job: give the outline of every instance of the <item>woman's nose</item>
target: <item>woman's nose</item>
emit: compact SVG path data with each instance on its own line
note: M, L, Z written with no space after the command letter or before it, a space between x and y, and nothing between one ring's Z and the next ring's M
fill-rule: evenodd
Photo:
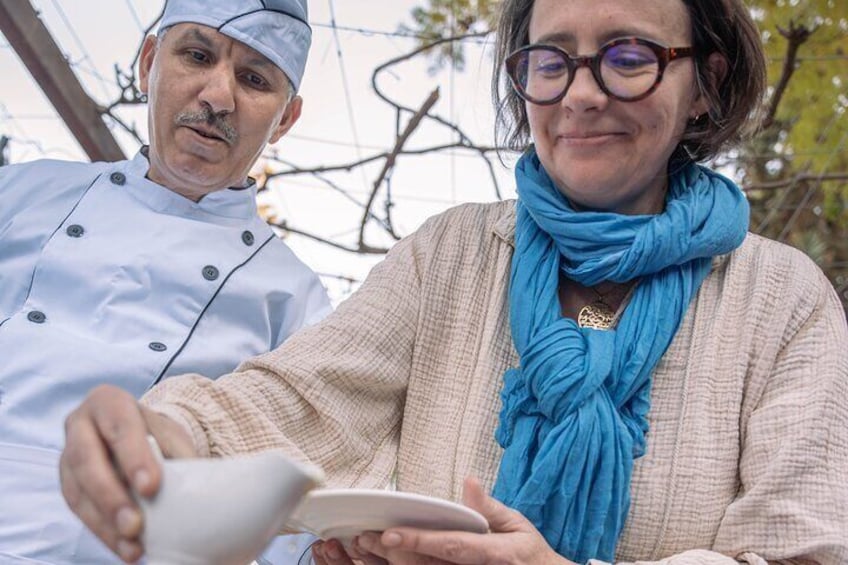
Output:
M587 66L580 66L574 72L574 77L572 82L561 102L563 106L573 111L578 112L586 111L592 109L603 109L609 103L609 98L598 83L591 69Z

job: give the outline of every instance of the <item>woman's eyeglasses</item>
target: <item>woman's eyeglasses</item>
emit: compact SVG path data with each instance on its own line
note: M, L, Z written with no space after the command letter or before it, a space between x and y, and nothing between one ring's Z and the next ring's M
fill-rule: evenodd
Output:
M577 70L581 67L588 67L602 91L610 97L625 102L641 100L651 94L658 86L668 63L675 59L694 56L694 49L690 47L668 48L642 38L622 38L606 43L594 55L573 57L557 46L544 44L534 44L515 50L505 61L507 73L517 93L525 100L535 104L546 105L557 103L564 97L572 83Z

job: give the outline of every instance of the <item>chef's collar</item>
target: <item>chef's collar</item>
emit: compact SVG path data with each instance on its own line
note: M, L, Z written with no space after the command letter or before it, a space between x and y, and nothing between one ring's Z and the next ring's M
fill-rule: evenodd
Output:
M125 186L134 196L156 211L178 215L197 217L208 215L236 220L242 220L256 217L258 213L256 203L257 186L254 179L249 178L247 185L240 187L233 187L212 192L204 196L199 202L195 202L147 178L149 167L148 155L149 147L144 145L132 160L123 162L127 182Z
M230 186L227 190L239 191L252 188L256 185L256 180L252 177L248 176L246 183L242 186ZM144 145L139 150L140 154L144 156L148 161L148 169L149 167L149 145ZM149 178L145 172L145 178Z

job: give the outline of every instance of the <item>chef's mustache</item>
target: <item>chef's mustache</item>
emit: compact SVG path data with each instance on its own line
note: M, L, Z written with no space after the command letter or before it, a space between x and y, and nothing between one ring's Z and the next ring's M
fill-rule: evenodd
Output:
M208 108L204 108L203 110L195 112L189 111L182 112L177 115L175 119L176 126L188 126L192 124L203 123L215 129L221 135L222 139L230 145L234 144L238 137L238 135L234 127L227 122L225 118Z

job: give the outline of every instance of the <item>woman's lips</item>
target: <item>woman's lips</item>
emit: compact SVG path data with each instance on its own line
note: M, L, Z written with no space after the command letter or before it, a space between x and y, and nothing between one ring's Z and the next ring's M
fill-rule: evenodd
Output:
M573 147L593 147L619 141L623 139L626 134L619 132L571 132L562 134L557 137L557 143L561 143Z

